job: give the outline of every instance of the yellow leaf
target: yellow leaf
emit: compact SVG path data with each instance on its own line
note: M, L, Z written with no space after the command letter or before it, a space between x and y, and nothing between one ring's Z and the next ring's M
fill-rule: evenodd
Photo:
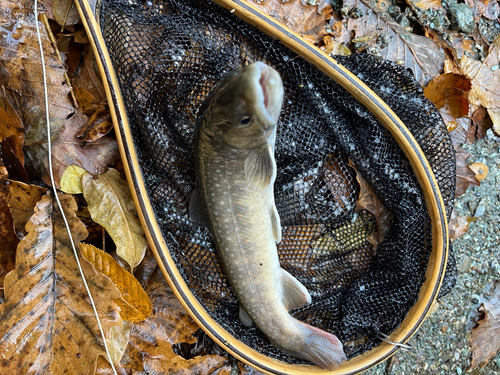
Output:
M118 255L128 262L133 270L142 260L146 251L147 243L143 229L137 216L127 182L122 179L118 171L110 168L107 173L94 178L90 174L86 174L82 177L83 193L88 205L88 209L94 221L104 227L109 233L116 245Z
M50 196L46 195L36 205L35 212L26 226L28 234L21 241L17 249L16 268L5 277L5 301L0 307L0 374L41 374L94 375L97 357L106 355L96 317L80 275L73 251L68 245L70 241L62 216ZM112 301L120 296L119 291L108 278L97 272L93 268L83 257L79 258L97 309L107 341L112 327L121 327L123 322L119 314L119 307ZM61 194L60 197L74 240L78 242L87 236L87 232L84 225L75 215L77 206L73 196Z
M76 165L70 165L64 171L60 181L60 190L66 193L73 194L79 194L83 193L83 189L81 181L84 174L87 173L86 170Z
M80 243L80 248L84 256L89 262L93 264L96 269L111 279L121 292L123 298L114 300L122 309L120 314L124 320L136 322L145 320L152 312L151 303L148 296L134 276L120 266L116 260L109 254L89 244L84 243Z
M110 336L109 343L111 360L116 366L122 358L129 340L129 334L133 324L132 322L125 321L122 328L118 327L112 327L110 332Z

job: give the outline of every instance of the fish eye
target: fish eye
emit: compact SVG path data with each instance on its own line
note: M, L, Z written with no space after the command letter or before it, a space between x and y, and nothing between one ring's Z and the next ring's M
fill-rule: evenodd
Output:
M243 125L248 125L250 123L251 119L251 118L247 116L248 117L245 117L240 120L240 124Z

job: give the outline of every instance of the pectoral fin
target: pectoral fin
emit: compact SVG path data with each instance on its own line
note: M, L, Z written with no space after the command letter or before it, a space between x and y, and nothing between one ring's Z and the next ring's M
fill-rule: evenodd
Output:
M274 237L276 242L277 243L281 242L282 236L282 230L281 225L280 218L275 205L273 203L271 211L271 219L273 234Z
M311 297L309 293L305 287L293 276L283 269L281 269L282 293L282 299L283 303L288 310L293 310L302 307L311 303Z
M276 165L271 145L267 142L251 151L245 162L245 174L250 183L257 187L264 189L276 178Z
M208 226L208 220L205 209L200 196L198 189L195 189L192 193L190 198L189 205L189 219L194 222L207 226Z
M253 320L243 308L240 304L239 309L239 318L242 324L247 327L251 327L253 324Z

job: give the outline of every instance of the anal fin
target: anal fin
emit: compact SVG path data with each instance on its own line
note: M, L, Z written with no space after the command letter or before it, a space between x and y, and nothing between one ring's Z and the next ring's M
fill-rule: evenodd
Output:
M239 309L239 318L242 324L246 327L251 327L253 324L253 320L243 308L240 304Z
M289 273L283 269L281 269L282 295L282 299L283 303L288 310L293 310L302 307L311 303L311 297L309 293L305 287L293 276Z

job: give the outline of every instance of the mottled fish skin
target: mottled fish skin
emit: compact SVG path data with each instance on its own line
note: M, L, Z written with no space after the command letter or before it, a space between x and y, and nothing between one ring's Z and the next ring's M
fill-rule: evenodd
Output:
M283 90L281 79L274 69L260 61L228 74L209 95L200 109L194 144L197 183L190 202L190 215L192 219L206 225L210 230L230 283L240 302L240 320L246 325L256 324L275 346L295 356L309 360L323 368L334 369L346 359L340 341L333 335L292 318L287 311L311 303L311 298L305 287L280 267L276 245L281 239L281 225L274 201L273 186L276 175L276 166L274 158L274 144L277 122L282 104Z

